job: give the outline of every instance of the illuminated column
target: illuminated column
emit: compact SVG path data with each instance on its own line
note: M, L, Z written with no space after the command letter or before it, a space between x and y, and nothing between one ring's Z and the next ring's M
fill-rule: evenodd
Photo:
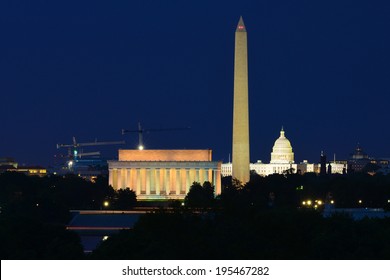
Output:
M112 186L115 190L118 189L118 185L117 178L118 177L117 174L117 170L115 167L112 172L113 176L113 184Z
M162 169L160 169L160 194L163 193L164 195L165 191L165 176L166 172L164 168Z
M149 195L150 195L150 191L151 175L151 171L150 169L146 169L145 172L145 182L146 194Z
M191 169L190 172L190 187L196 180L196 171L195 169Z
M197 169L199 168L195 169L195 180L196 182L200 182L199 177L199 169Z
M136 173L136 194L139 195L141 194L141 173L139 168L137 168Z
M170 191L170 169L166 169L165 172L165 191L166 195L169 195Z
M131 173L129 167L126 171L126 183L125 188L130 188L131 190Z
M151 168L150 173L151 171L150 183L150 187L151 193L155 194L156 192L156 169L152 168Z
M204 177L204 170L205 169L201 168L199 170L199 180L200 184L203 184L204 180L205 182Z
M221 169L220 163L216 172L215 190L215 195L217 195L221 194L221 171L220 167Z
M215 188L215 181L214 170L210 168L209 170L209 174L210 182Z
M188 193L191 185L190 173L190 169L187 169L185 170L186 174L186 184L185 186L186 194Z
M147 169L143 168L140 170L141 178L141 192L142 194L146 194L146 170Z
M175 175L176 175L175 185L176 191L176 195L179 195L180 194L181 182L180 169L176 169Z
M160 175L161 169L156 169L156 173L155 178L156 178L155 183L155 187L156 195L160 195Z
M210 168L207 173L208 173L207 179L208 178L207 180L214 185L213 180L213 170Z
M113 170L111 169L109 169L109 185L113 187L114 189L113 180Z
M123 180L122 171L124 169L120 168L122 169L118 169L117 172L117 188L120 189L122 188L122 184Z
M126 187L127 183L127 169L123 168L121 170L122 181L122 185L121 188L124 189Z
M176 189L175 187L176 183L176 170L172 168L170 170L170 193L175 193Z
M137 169L133 168L131 169L130 170L131 186L130 185L131 190L132 190L137 193Z
M181 185L180 189L180 193L185 193L186 189L186 182L187 182L186 178L187 172L186 174L186 169L181 169L180 171Z

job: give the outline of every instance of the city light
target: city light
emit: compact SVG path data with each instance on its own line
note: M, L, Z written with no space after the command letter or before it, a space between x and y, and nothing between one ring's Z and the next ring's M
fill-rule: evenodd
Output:
M144 148L144 146L143 145L139 145L138 148L139 150L143 150Z
M310 207L311 206L315 208L315 209L319 208L317 207L323 205L323 201L321 200L314 200L314 203L313 201L309 199L310 200L304 200L300 203L304 206Z
M330 203L333 204L334 204L334 200L331 200Z
M108 207L109 206L109 202L108 201L104 201L104 204L103 202L104 207Z
M362 204L362 200L359 200L358 203L361 204Z

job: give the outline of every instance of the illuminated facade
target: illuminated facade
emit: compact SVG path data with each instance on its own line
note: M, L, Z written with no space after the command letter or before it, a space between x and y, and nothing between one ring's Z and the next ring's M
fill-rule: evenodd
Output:
M290 141L285 137L285 133L283 127L280 132L280 137L275 141L271 155L271 159L270 163L273 164L290 164L294 163L294 155Z
M118 161L108 161L109 171L109 183L114 189L129 188L135 192L138 200L155 200L184 199L190 188L193 182L201 182L208 181L215 186L215 195L221 194L221 163L212 161L211 154L211 150L119 150L119 157Z
M19 166L15 168L14 166L0 166L0 173L5 172L15 172L22 173L29 176L36 176L43 177L47 175L47 169L39 166Z
M264 163L259 160L255 163L250 163L249 166L250 170L253 171L262 176L267 176L273 174L298 173L303 174L309 172L320 173L320 164L309 163L306 159L300 163L295 163L293 150L290 141L286 138L284 129L282 128L280 132L280 137L275 142L271 154L271 159L270 163ZM341 174L346 173L347 163L334 161L327 163L326 168L327 171L332 174ZM232 176L232 163L223 163L221 166L221 170L222 176Z

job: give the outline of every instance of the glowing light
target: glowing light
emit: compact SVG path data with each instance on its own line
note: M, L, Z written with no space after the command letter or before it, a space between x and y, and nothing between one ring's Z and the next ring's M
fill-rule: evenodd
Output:
M108 201L104 201L104 204L103 202L104 207L108 207L109 206L109 202Z
M243 28L244 30L244 26L238 26L238 29L242 30Z
M362 202L362 200L359 200L358 203L361 204Z
M106 241L109 237L110 236L105 236L101 239L104 241Z
M139 150L143 150L144 148L144 146L143 145L139 145L138 148Z
M334 204L334 200L331 200L330 203L333 204Z
M306 201L302 201L302 205L306 205Z
M318 205L322 205L324 203L320 200L318 200L317 203Z
M312 203L311 199L310 201L309 199L307 202L307 205L311 205Z

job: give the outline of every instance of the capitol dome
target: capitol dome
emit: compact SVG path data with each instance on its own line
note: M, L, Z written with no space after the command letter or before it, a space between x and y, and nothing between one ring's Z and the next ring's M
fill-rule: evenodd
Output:
M283 127L280 132L280 137L275 141L271 155L271 162L269 163L294 163L294 155L290 141L285 137L285 133L283 129Z

